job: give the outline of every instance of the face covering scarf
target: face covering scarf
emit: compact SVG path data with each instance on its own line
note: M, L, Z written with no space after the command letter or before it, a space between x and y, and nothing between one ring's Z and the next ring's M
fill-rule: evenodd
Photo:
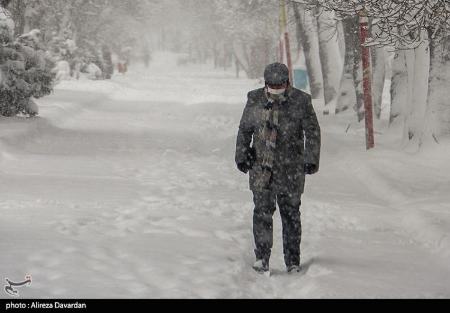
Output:
M286 89L272 89L268 87L267 90L269 94L274 95L281 95L285 93L286 91Z

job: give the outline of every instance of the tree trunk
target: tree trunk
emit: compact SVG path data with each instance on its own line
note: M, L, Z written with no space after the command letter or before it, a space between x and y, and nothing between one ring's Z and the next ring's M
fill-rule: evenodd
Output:
M245 43L241 41L234 41L233 44L233 54L235 58L236 63L239 67L239 70L244 70L246 73L248 77L249 75L249 71L247 62L246 47Z
M430 54L429 47L427 42L423 42L420 46L412 50L406 51L406 57L408 73L408 104L410 104L409 112L406 116L404 135L405 136L404 140L411 146L416 149L420 148L425 141L428 140L427 124L428 98L430 67Z
M267 40L263 38L258 38L255 42L251 44L250 52L247 54L248 58L249 70L248 75L249 73L249 78L253 79L262 77L265 67L269 64L268 45Z
M384 48L372 48L372 59L373 63L372 70L373 68L372 79L372 84L373 100L375 116L379 119L381 118L383 99L383 94L385 85L386 77L386 54Z
M450 36L438 43L435 39L430 40L430 78L429 82L430 86L429 91L429 110L427 115L428 119L429 130L433 135L435 140L437 141L437 136L450 134L450 107L448 104L448 86L450 86Z
M406 64L406 53L403 49L396 52L392 65L392 72L391 95L390 125L392 126L401 122L406 113L407 98L408 92L408 76Z
M268 43L266 39L261 38L250 44L248 44L243 41L234 41L233 48L234 54L239 63L241 68L245 71L248 77L252 79L260 78L263 73L265 68L269 61L268 57L269 49Z
M317 22L319 34L319 53L321 62L324 85L324 91L325 105L328 106L329 113L334 113L336 110L336 103L339 93L340 84L343 68L337 34L337 26L334 17L334 13L323 11L317 18Z
M365 117L364 94L363 81L363 76L362 53L362 48L359 36L360 32L359 25L359 17L356 21L357 33L357 37L355 37L356 42L355 45L353 65L353 76L354 84L356 95L356 103L354 109L357 114L358 123L359 122L363 121Z
M17 1L12 1L9 6L13 19L15 23L15 35L17 36L23 34L24 32L26 22L25 20L26 4L24 0L15 0Z
M317 22L315 22L313 17L310 12L305 10L304 5L299 3L293 3L294 13L296 24L296 33L297 41L302 45L305 56L307 70L309 78L312 97L315 99L323 99L323 81L321 65L318 57L319 53L319 47L317 27Z
M344 68L340 86L340 93L336 108L336 113L344 111L350 107L356 107L356 89L354 73L355 55L359 55L356 50L360 48L358 36L359 32L358 25L358 19L354 17L347 18L342 21L344 31L345 51Z
M213 55L214 67L216 70L221 64L221 62L219 60L219 52L217 47L217 43L215 41L212 48L213 51Z
M386 75L386 69L387 55L384 47L378 47L380 48L373 47L371 52L372 54L372 83L373 101L375 116L379 119L381 118L383 99L383 94L385 85ZM376 38L376 37L380 31L378 26L374 25L371 25L371 29L372 37Z

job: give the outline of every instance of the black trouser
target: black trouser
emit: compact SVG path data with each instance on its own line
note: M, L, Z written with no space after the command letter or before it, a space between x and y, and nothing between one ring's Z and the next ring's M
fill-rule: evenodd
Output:
M256 247L255 252L257 260L264 260L269 261L273 244L273 215L276 210L276 202L278 204L282 221L283 235L283 248L286 266L300 265L300 253L301 235L302 231L301 226L301 215L300 211L301 201L301 194L293 195L286 195L278 194L269 191L259 192L253 192L255 205L254 216L254 224L253 229Z

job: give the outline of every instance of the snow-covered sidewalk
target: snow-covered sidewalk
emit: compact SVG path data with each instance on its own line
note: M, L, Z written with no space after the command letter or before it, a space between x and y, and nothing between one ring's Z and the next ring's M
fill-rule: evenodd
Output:
M51 97L40 100L41 117L33 120L0 119L0 236L0 279L22 280L27 273L33 276L33 285L20 290L22 297L49 298L212 298L450 297L450 166L447 162L450 146L448 140L419 154L411 155L398 149L383 123L378 126L385 134L379 138L379 147L368 154L364 149L364 129L354 124L346 134L347 125L354 119L349 112L337 117L319 115L324 137L321 173L309 178L302 209L304 231L302 248L305 273L291 276L284 273L282 256L280 218L275 216L275 244L272 262L273 274L270 278L253 273L252 202L247 177L238 173L234 164L235 138L247 91L259 87L259 82L234 78L232 73L211 70L208 66L177 67L174 56L160 54L148 70L136 70L125 76L115 76L112 81L89 81L63 82Z

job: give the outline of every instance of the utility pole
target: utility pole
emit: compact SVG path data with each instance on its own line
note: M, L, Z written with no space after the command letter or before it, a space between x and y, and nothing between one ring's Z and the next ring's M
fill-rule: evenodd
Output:
M280 62L283 63L284 59L284 51L285 50L287 64L289 71L290 83L292 84L294 83L293 76L293 71L291 53L289 36L287 24L287 11L286 0L280 0L280 27L281 31L280 48ZM284 48L283 50L283 40L284 42Z
M363 11L359 12L360 24L360 40L362 52L363 76L364 101L365 111L366 144L367 151L375 147L373 117L372 87L371 62L371 56L369 47L365 46L369 31L369 26L367 14Z

